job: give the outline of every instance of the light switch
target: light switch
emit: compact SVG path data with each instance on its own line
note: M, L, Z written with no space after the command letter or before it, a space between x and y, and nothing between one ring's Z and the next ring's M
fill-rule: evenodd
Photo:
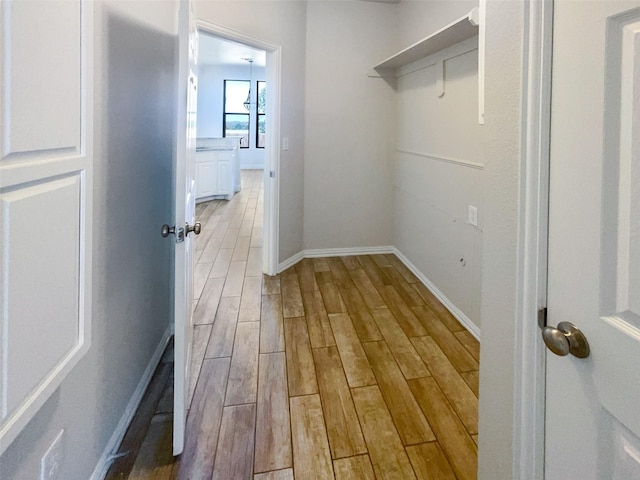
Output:
M478 212L477 207L470 205L468 207L468 222L470 225L477 226L478 224Z
M289 139L286 137L282 139L282 150L284 151L288 151L289 147Z

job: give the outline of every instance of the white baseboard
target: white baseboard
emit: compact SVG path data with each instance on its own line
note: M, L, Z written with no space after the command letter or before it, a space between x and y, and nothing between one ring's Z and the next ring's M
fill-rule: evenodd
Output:
M278 274L294 265L304 258L334 257L339 256L367 255L372 254L379 254L394 253L394 246L380 246L378 247L359 247L341 248L319 249L312 249L304 250L294 255L278 265Z
M264 164L262 163L258 164L241 164L241 170L263 170L264 168Z
M124 413L111 437L92 474L89 480L103 480L105 477L114 459L114 454L119 447L141 401L155 371L161 359L172 334L171 328L167 328L137 386L126 408Z
M393 247L393 252L403 263L433 294L450 312L475 338L480 340L480 328L473 322L459 309L426 277L401 251L395 247Z

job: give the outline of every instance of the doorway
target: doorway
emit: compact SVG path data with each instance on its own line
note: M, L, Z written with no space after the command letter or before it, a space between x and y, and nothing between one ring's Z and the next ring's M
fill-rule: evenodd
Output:
M249 127L257 131L261 128L259 121L263 122L265 132L263 138L264 148L257 148L261 138L248 134L248 141L256 145L253 149L249 147L247 151L263 150L264 215L263 220L263 254L262 263L263 273L273 275L277 274L279 235L279 173L280 99L281 81L280 77L281 47L246 34L229 29L200 19L197 24L198 34L223 41L226 46L219 51L219 55L239 56L235 61L249 77L251 67L258 67L256 60L262 55L264 59L264 80L267 86L264 109L267 114L260 119L260 110L257 104L255 118L249 118ZM251 78L251 88L260 89L255 78ZM222 120L223 112L215 113ZM221 87L220 95L224 95ZM247 59L255 60L249 63Z

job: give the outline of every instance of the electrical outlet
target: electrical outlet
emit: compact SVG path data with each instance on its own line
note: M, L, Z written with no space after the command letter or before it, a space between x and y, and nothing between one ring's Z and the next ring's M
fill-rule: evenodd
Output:
M468 222L470 225L477 226L478 224L478 211L477 207L470 205L468 207Z
M61 430L41 459L41 467L40 480L59 480L62 461L62 452L63 454L62 442L64 430Z

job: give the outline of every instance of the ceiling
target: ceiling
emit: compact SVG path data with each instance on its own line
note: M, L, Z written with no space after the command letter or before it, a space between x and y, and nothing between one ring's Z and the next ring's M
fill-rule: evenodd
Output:
M259 66L264 67L266 62L266 55L264 51L255 49L242 44L223 39L206 34L200 33L199 38L198 62L203 65L247 65L247 61L242 58L252 58L254 61L254 66Z

